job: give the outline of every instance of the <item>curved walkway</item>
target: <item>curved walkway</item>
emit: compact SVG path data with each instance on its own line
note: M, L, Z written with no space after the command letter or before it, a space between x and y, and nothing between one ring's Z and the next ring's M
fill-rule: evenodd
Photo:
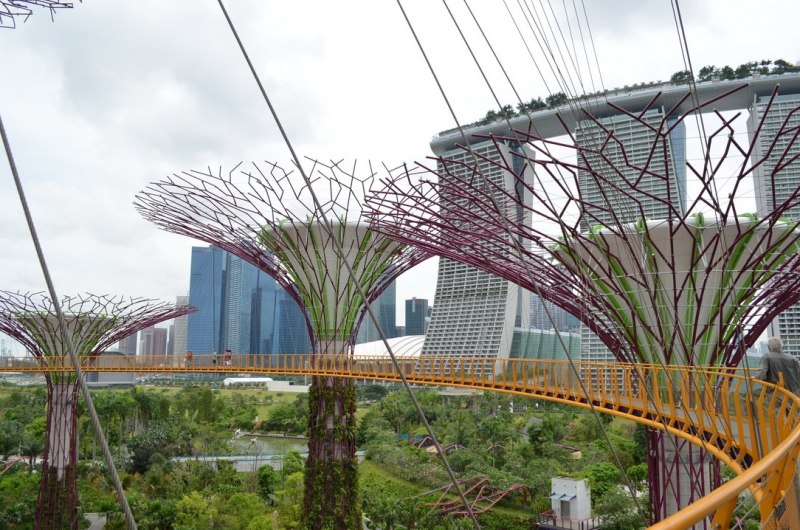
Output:
M575 363L575 370L568 362L543 360L444 358L401 358L400 367L408 381L414 384L454 386L487 390L539 398L616 415L668 432L705 449L739 475L693 504L652 527L656 529L688 528L705 519L712 518L711 528L727 528L742 493L749 489L761 509L762 523L773 522L779 525L781 517L797 517L798 509L794 487L795 469L800 442L800 400L783 389L760 383L751 385L743 374L717 368L640 365L617 363ZM312 357L305 355L235 355L231 367L214 367L213 371L248 374L319 375L386 381L400 381L400 376L390 359L383 357ZM143 357L110 356L85 360L84 371L187 373L211 371L195 360L191 367L178 358L165 356ZM72 370L67 358L49 358L45 367L34 359L1 357L0 371L31 372Z

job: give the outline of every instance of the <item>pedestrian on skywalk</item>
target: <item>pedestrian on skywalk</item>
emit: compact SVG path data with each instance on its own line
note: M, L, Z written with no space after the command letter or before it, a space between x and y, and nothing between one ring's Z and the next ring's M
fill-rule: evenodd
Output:
M759 366L759 372L751 379L776 384L780 382L779 374L782 374L783 382L784 387L796 396L800 397L800 360L793 356L783 352L783 343L779 337L770 337L767 342L768 352L762 356ZM765 399L765 404L770 399L771 391ZM787 409L791 404L787 403ZM778 401L782 401L779 396Z

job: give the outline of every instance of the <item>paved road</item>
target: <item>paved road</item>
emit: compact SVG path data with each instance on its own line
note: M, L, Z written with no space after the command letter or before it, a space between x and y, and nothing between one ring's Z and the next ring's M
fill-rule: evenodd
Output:
M101 530L104 528L106 521L106 517L100 514L96 513L88 513L84 514L86 519L90 521L91 525L87 530Z

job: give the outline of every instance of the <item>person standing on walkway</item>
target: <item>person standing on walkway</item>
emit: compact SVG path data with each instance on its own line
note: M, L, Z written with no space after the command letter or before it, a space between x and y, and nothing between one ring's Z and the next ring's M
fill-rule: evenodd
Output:
M752 379L774 384L778 384L780 380L779 375L782 374L783 383L785 388L800 398L800 361L795 357L783 352L783 344L780 338L776 337L770 337L767 342L768 352L762 356L759 366L759 371ZM765 401L771 398L768 393ZM779 402L782 401L779 396Z
M229 368L231 365L232 358L232 354L230 349L226 349L224 353L224 356L225 366Z
M187 350L185 355L186 357L186 367L188 368L192 366L193 353L191 350Z

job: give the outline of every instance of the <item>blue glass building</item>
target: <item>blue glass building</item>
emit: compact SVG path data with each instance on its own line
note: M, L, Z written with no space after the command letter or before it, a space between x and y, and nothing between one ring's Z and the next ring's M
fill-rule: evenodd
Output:
M226 348L235 353L247 353L268 355L272 353L273 339L276 283L274 279L254 266L215 246L192 248L192 252L189 303L198 307L198 311L188 316L187 348L197 355L209 354L215 349L220 355Z
M280 354L308 354L312 353L311 339L303 312L295 300L281 287L277 287L275 294L275 329L274 334L276 338L273 345L273 353Z
M378 318L382 331L387 339L396 337L396 281L392 281L371 305L373 311ZM369 314L364 313L363 319L361 323L358 331L356 343L363 343L381 340L376 327Z
M224 338L226 328L224 303L225 297L227 276L226 272L227 258L227 252L215 246L207 247L192 247L191 268L189 295L189 304L199 308L197 312L188 315L188 321L187 350L191 350L196 355L209 354L214 350L221 353L225 348L225 342ZM180 355L184 352L176 352Z
M246 353L268 355L272 353L276 283L273 278L249 263L229 253L226 266L227 276L226 287L225 314L224 318L226 326L225 337L226 347L234 353Z

